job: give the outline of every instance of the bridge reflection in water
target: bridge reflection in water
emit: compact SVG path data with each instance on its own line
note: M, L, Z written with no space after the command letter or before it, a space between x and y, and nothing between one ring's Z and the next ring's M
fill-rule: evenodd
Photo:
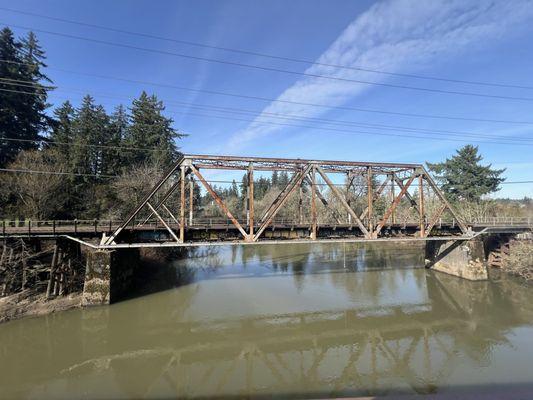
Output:
M324 244L320 245L255 246L188 249L187 258L176 259L160 277L167 283L177 280L179 287L134 299L108 307L73 311L41 318L11 322L0 327L0 396L71 397L196 397L282 395L321 397L373 394L442 392L493 384L531 383L530 362L533 356L533 296L528 289L511 280L471 282L424 270L417 249L403 248Z

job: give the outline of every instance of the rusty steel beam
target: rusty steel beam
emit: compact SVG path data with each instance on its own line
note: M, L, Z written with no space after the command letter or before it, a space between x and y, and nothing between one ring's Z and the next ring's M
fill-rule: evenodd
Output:
M375 192L373 198L374 201L376 201L382 193L383 191L386 187L390 179L390 174L386 179ZM359 217L362 221L365 218L368 212L368 207L365 208L365 209Z
M444 203L454 218L456 219L461 231L464 234L468 232L468 229L462 220L454 210L448 201L440 190L436 184L433 179L425 169L422 165L422 169L426 180L437 195L443 204Z
M299 192L298 199L298 220L301 225L303 222L303 192L302 185L299 185L299 187L298 194Z
M348 172L347 173L347 182L345 190L345 197L348 205L351 209L351 197L350 188L355 177L356 176L352 176L352 172L350 171ZM348 223L351 223L351 216L348 212L347 215L347 219Z
M350 214L357 224L362 232L366 236L364 237L369 237L370 235L368 231L353 209L349 206L346 200L340 191L335 186L328 177L324 171L320 167L316 167L317 170L324 180L325 180L329 187L335 195L341 202L341 203Z
M192 176L191 177L189 183L189 225L192 225L193 223L194 197L194 182Z
M405 195L408 199L409 200L412 207L418 212L420 212L417 202L414 199L409 192L406 192ZM404 184L402 180L397 177L395 178L398 185L400 190L402 190L404 186ZM409 179L411 178L406 178Z
M402 198L403 198L409 187L417 175L414 172L413 174L402 188L400 192L391 205L386 211L382 219L377 226L372 237L376 238L379 233L389 218L391 214L395 210Z
M316 184L316 166L313 165L310 172L311 176L311 195L310 199L311 215L311 227L310 238L316 241L317 235L317 219L316 196L317 191Z
M147 193L141 202L129 215L124 221L110 236L105 242L106 245L112 244L113 242L127 225L133 221L138 214L146 205L153 197L157 192L170 178L181 165L184 160L184 156L180 156L176 163L170 167L164 175L156 184L149 193Z
M184 156L194 161L194 162L211 161L222 163L240 162L248 165L250 162L255 163L260 163L283 164L287 165L292 164L302 167L308 164L316 164L322 166L340 166L363 167L380 167L402 169L410 169L422 167L422 164L398 163L361 162L348 161L330 160L291 159L283 158L250 157L227 156L205 155L193 155L189 154Z
M394 186L395 180L395 174L394 172L390 174L391 187L390 191L391 199L391 204L395 197L395 184ZM395 224L396 222L396 214L394 210L391 215L392 223Z
M179 227L181 227L181 225L180 223L168 207L164 204L160 205L165 209L170 216Z
M181 168L180 183L180 229L179 233L180 235L180 239L182 243L185 241L185 208L186 204L185 181L185 168L182 164Z
M154 207L156 210L160 208L164 202L168 199L179 185L179 179L178 179L165 194L163 197ZM141 226L147 223L153 215L153 212L149 212L151 213L144 219L145 220L141 222L136 226Z
M442 204L440 208L437 211L432 217L429 222L426 228L425 227L425 232L424 237L428 237L430 235L431 231L443 213L446 209L446 205Z
M253 240L254 234L254 182L253 163L250 163L248 173L248 197L249 204L248 202L249 218L249 233L248 240Z
M373 196L372 173L372 167L368 166L367 169L367 175L366 179L367 185L367 201L368 227L369 235L372 236L374 231L373 220L374 217L373 212Z
M420 237L425 237L425 215L424 194L423 192L424 188L423 183L424 179L424 175L420 174L418 178L419 182L419 186L418 190L419 196L419 219L420 233Z
M321 193L321 192L317 190L316 194L318 198L325 207L332 215L338 224L341 224L342 222L340 217L336 211L336 210L330 207L329 208L329 203L324 197ZM307 175L304 179L305 182L311 185L312 184Z
M280 198L278 195L279 201L275 201L277 204L270 214L267 220L263 221L254 237L253 236L253 241L257 241L260 236L271 222L277 213L281 208L284 204L290 195L294 192L295 188L299 186L302 182L305 175L309 173L311 167L310 165L305 168L293 176L287 185L281 193L285 193Z
M222 199L216 193L210 185L204 178L194 165L191 165L190 167L192 171L203 185L206 190L208 191L219 207L233 223L235 227L239 230L245 240L249 236L238 221L229 210Z
M179 243L183 243L182 242L170 227L159 214L152 205L148 202L146 204L152 211L157 218L161 221L164 226L168 231L175 241Z

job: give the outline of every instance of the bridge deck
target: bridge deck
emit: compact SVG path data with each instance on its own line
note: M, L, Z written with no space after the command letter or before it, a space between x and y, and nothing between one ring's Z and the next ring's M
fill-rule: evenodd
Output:
M133 225L124 230L124 239L122 243L110 244L95 244L104 236L110 235L120 225L112 221L97 221L49 221L2 224L3 239L22 237L49 238L64 237L94 248L151 247L171 247L217 245L243 243L239 235L239 230L229 221L213 220L184 226L185 241L175 241L165 226L158 222L150 222L140 225ZM257 244L272 244L290 241L294 243L327 242L360 242L454 240L467 240L473 236L465 235L453 221L439 224L434 227L433 236L421 237L418 223L387 224L379 238L366 238L361 230L353 224L318 224L316 239L309 239L310 224L301 224L290 221L277 221L269 226ZM514 225L503 225L471 224L474 236L482 233L518 233L532 230L528 224L518 223ZM179 224L167 222L169 228L179 231ZM254 229L258 228L260 224L254 224Z
M6 223L2 228L2 236L21 235L60 234L93 234L100 235L104 233L111 233L121 224L107 221L88 221L84 223L76 223L72 221L67 222L65 221L58 222L51 221L40 223L21 223L15 226ZM237 229L230 221L224 222L217 221L213 222L197 223L191 225L186 225L184 230L189 232L198 231L211 231L215 232L224 231L236 231ZM291 222L277 222L272 224L267 228L271 231L282 230L300 230L311 229L310 224ZM146 232L162 232L166 231L165 226L160 223L154 222L127 227L127 231ZM357 233L361 231L355 224L341 223L335 223L317 224L318 229L334 231L337 230L348 230ZM385 228L396 230L413 230L419 227L418 223L397 223L395 224L387 224ZM445 230L453 230L458 226L452 222L441 223L437 228ZM179 224L166 221L167 225L173 229L179 230ZM254 228L258 228L261 224L254 224ZM478 228L484 228L486 225L479 225ZM249 228L249 225L242 225Z

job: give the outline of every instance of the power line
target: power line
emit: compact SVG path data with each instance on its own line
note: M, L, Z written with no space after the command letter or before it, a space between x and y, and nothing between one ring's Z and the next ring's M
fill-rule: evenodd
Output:
M102 145L86 144L70 143L51 140L45 139L29 139L7 138L0 138L0 141L25 142L41 143L60 145L70 146L77 147L89 147L116 150L146 151L163 152L167 150L152 148L143 148L124 146Z
M511 145L528 146L533 145L533 143L500 142L475 140L464 140L448 138L440 138L429 136L419 136L403 134L398 134L378 132L372 132L352 131L348 130L324 127L320 127L305 125L298 125L266 121L259 121L251 119L245 119L230 117L191 113L185 112L179 112L183 115L231 120L247 122L252 122L264 125L272 125L302 128L317 130L324 130L335 133L353 136L366 135L371 135L386 136L399 137L434 140L440 141L442 140L454 142L470 143L473 142L491 144Z
M0 7L0 10L66 23L93 28L124 34L182 44L190 46L220 50L240 54L250 55L279 60L321 66L360 71L386 75L436 81L474 85L498 87L531 90L533 86L487 82L464 80L423 75L402 73L379 70L358 66L351 66L318 62L314 61L270 54L247 50L212 45L196 42L166 37L147 33L137 32L109 27L85 22L77 21L30 12L4 7Z
M447 90L404 85L400 85L381 82L375 82L345 78L282 69L280 68L268 67L206 57L195 56L174 52L167 51L126 44L62 33L39 29L36 29L12 24L11 26L21 29L51 35L89 42L111 46L118 47L171 56L200 61L215 63L265 71L282 73L307 77L370 85L427 92L456 95L498 99L506 100L533 101L533 98L527 97L508 96L459 91ZM3 26L10 26L3 22L0 22Z
M246 119L230 117L201 114L186 112L172 112L170 113L188 116L192 116L206 118L212 118L230 120L240 121L265 125L283 126L319 130L324 130L341 134L353 136L356 135L369 135L386 136L412 138L421 139L446 141L468 143L473 142L490 144L513 145L527 145L525 146L533 145L533 143L502 142L475 140L464 140L448 138L439 138L431 136L419 136L403 134L398 134L379 132L371 132L353 131L328 127L321 127L305 125L297 125L277 122L257 120L258 119ZM35 95L35 93L4 89L0 89L0 91L12 92L31 95ZM109 97L117 97L115 96L106 96Z
M56 86L48 86L40 84L40 83L27 80L14 79L10 78L0 77L0 81L5 81L4 84L16 85L25 86L34 86L40 88L44 90L53 90L57 88Z
M239 94L230 92L191 88L175 85L140 80L96 74L80 72L60 68L48 67L49 69L77 75L93 77L101 79L112 80L157 87L161 87L192 92L223 96L268 102L273 102L285 104L300 105L320 108L333 109L388 115L416 118L479 122L496 123L533 125L533 121L524 121L495 119L473 118L464 117L449 115L410 113L399 112L387 110L362 108L314 103L301 102L277 99L259 96ZM27 64L6 60L0 59L0 62L18 64Z
M355 121L337 120L322 118L300 116L296 114L272 113L259 110L254 110L230 107L226 107L202 104L191 103L169 100L164 100L168 104L176 104L193 108L206 109L221 112L242 114L265 115L284 120L290 120L315 122L346 126L354 126L372 129L379 129L398 130L408 132L412 132L431 133L437 135L446 135L465 137L492 139L524 141L533 141L533 138L526 138L513 136L482 134L471 132L447 130L440 130L419 128L404 126L380 124L362 123ZM121 96L110 95L119 98L126 98ZM83 89L75 89L73 90L81 92ZM29 81L19 81L22 82L32 83Z
M0 172L24 173L37 174L60 175L82 176L84 177L107 178L118 178L123 176L121 175L107 175L91 174L75 173L56 171L48 171L28 169L20 169L0 168ZM521 181L508 181L500 182L500 184L533 184L533 180L525 180ZM240 182L233 180L206 180L206 182L213 183L227 183L232 184L234 183L239 184ZM350 186L362 187L366 187L366 185L360 184L353 184ZM327 183L315 183L315 185L322 186L327 186ZM345 186L345 184L333 184L336 186ZM409 186L418 186L414 183Z
M533 138L528 138L512 136L497 135L481 134L472 132L441 130L418 128L394 125L363 123L354 121L338 120L301 116L296 114L274 113L239 108L227 107L181 102L177 101L171 102L166 101L169 104L179 104L188 107L220 112L244 114L253 114L259 117L265 115L273 118L277 118L287 120L305 121L332 124L334 125L362 127L372 129L378 129L397 130L409 132L417 132L434 134L439 135L448 135L464 137L507 140L525 141L526 142L533 141Z
M54 175L59 175L80 176L84 177L105 178L113 178L120 177L117 175L101 175L93 174L73 173L57 171L44 171L40 170L20 169L16 169L0 168L0 171L4 172L23 173L43 174Z

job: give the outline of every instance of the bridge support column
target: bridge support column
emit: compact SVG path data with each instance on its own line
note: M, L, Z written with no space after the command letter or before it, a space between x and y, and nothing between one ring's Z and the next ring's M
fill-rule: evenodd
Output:
M134 274L139 265L140 258L138 249L120 249L111 251L107 250L89 250L86 254L86 270L82 300L82 305L87 306L111 304L123 298L131 286Z
M488 279L488 273L485 258L483 240L473 239L471 240L445 241L430 241L426 242L425 258L426 268L428 268L466 279L475 281Z

